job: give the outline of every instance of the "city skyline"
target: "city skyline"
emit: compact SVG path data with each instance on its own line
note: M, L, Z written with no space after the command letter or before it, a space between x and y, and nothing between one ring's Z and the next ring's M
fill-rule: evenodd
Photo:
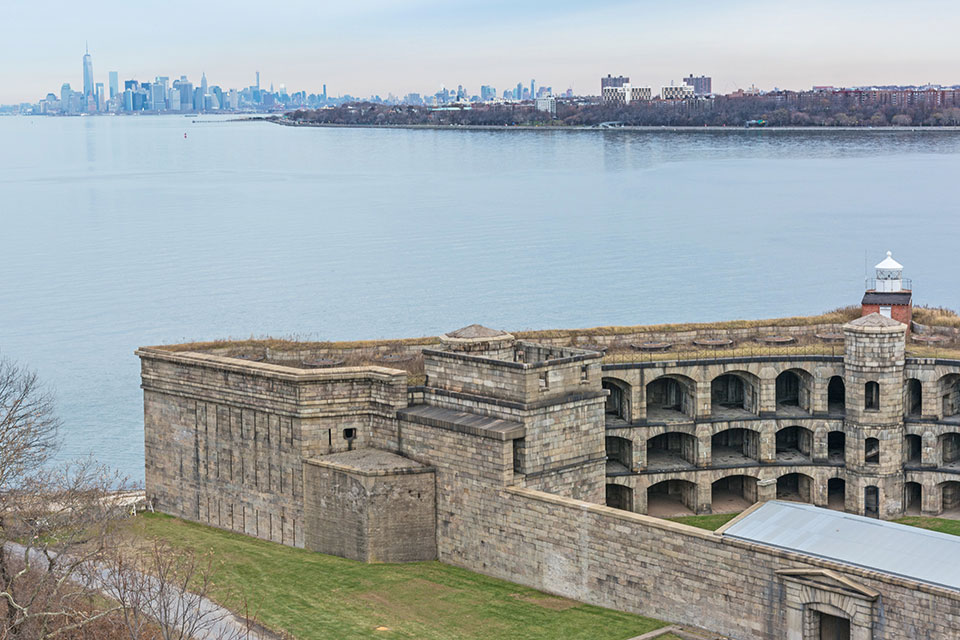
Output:
M458 83L478 92L481 84L507 88L522 78L542 78L559 92L571 86L577 94L598 94L596 78L607 73L630 75L653 87L679 83L688 73L713 75L716 93L750 87L801 89L821 85L956 83L956 54L949 45L950 17L960 17L960 9L929 0L917 2L908 25L890 19L893 2L867 3L858 0L839 7L818 1L773 14L756 2L740 2L720 8L697 0L670 7L608 0L587 7L565 0L552 4L549 13L531 3L473 2L440 3L433 0L377 0L357 7L293 0L278 11L264 12L233 4L229 10L174 0L163 14L109 0L91 9L56 0L42 8L15 1L0 42L0 55L9 70L0 92L0 104L37 100L67 81L79 89L82 81L72 61L88 39L95 60L94 80L104 83L106 69L118 69L121 77L149 80L161 75L198 77L204 70L222 86L249 86L252 71L259 69L265 82L315 92L326 82L333 95L403 94ZM43 48L33 46L38 33L45 36ZM150 29L129 29L130 24L150 24Z

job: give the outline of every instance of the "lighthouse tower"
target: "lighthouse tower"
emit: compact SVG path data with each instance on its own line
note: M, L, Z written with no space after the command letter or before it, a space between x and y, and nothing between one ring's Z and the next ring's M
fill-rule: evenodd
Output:
M872 313L879 313L883 316L897 320L905 324L909 327L912 319L912 284L910 280L903 278L903 266L892 258L892 253L888 251L885 259L875 266L875 277L866 280L866 291L862 300L862 316L866 316Z

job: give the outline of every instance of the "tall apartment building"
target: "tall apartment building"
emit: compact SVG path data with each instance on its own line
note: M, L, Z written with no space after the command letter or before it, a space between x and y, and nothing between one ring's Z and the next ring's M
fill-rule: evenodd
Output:
M691 74L683 80L685 85L692 87L695 95L708 95L712 93L712 78L705 76L695 77Z
M601 78L601 94L607 87L622 87L630 83L630 78L625 76L617 76L615 77L610 74Z

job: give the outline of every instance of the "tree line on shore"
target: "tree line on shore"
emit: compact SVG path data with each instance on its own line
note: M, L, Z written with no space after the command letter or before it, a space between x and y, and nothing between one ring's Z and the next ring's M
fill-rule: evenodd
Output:
M468 108L448 107L440 109L409 105L391 105L367 102L349 103L332 108L294 111L286 114L285 120L297 124L365 125L404 126L596 126L606 122L629 126L741 126L759 121L765 126L821 127L960 126L960 108L952 107L933 108L923 104L908 107L863 105L839 105L829 100L817 101L802 105L789 105L774 97L725 97L680 101L654 101L625 104L589 104L558 101L555 116L537 109L531 104L472 105Z

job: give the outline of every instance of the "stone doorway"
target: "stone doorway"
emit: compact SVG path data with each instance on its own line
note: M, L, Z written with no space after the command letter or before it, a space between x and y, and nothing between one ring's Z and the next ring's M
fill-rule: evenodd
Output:
M850 640L851 636L850 631L850 620L842 617L830 615L825 613L819 613L819 640Z

